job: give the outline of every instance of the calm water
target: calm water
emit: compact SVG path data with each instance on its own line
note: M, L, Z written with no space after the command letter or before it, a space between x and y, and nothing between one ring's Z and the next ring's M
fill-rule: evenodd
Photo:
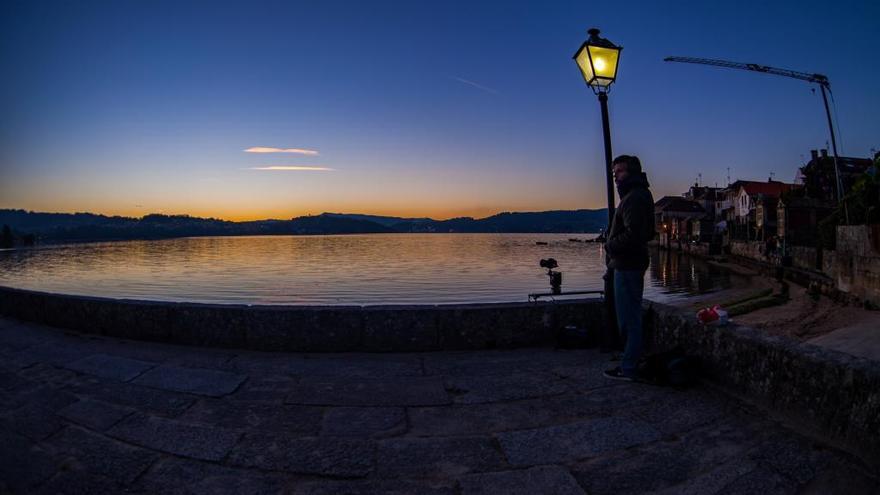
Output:
M152 300L247 304L406 304L527 301L527 293L548 291L549 279L537 263L541 258L556 257L563 273L563 290L601 290L604 254L599 244L568 242L569 238L587 239L593 235L553 234L374 234L370 235L220 237L76 244L25 250L0 251L0 285L34 290L84 295ZM646 279L646 297L660 302L730 286L728 277L685 256L655 254Z

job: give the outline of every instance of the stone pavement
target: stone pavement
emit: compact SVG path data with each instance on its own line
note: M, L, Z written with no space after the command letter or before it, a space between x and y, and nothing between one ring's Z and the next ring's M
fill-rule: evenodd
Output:
M127 493L460 494L497 493L509 494L751 493L877 493L880 487L871 470L853 457L791 431L743 403L704 387L683 391L606 380L600 375L608 357L592 351L523 350L394 354L282 354L194 348L84 336L0 318L0 493Z

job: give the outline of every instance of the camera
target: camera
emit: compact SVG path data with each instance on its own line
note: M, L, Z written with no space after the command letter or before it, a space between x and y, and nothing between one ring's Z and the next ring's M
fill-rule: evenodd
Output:
M549 270L551 270L558 267L558 265L557 261L553 258L549 258L547 259L541 259L539 263L540 267L545 268Z

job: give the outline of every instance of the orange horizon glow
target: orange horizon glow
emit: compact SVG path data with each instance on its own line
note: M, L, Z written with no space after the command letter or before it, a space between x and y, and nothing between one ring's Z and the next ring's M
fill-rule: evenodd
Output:
M505 212L535 212L557 210L600 209L605 206L601 205L592 207L559 205L547 207L523 206L521 207L478 207L457 209L441 208L412 208L376 207L372 208L360 207L294 208L235 210L200 208L154 208L138 207L118 209L111 208L103 209L52 207L8 206L0 206L0 209L20 209L37 213L61 213L66 214L89 213L111 217L119 216L139 219L152 214L173 215L187 215L192 217L207 218L236 222L267 220L287 220L298 217L318 215L322 213L357 214L406 218L429 218L442 221L461 217L484 218Z

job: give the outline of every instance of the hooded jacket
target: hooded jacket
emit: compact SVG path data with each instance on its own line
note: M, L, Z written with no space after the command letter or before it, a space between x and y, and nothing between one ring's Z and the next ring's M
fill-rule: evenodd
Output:
M649 257L647 243L655 236L654 219L654 203L646 175L641 172L637 174L630 174L618 187L620 202L615 212L605 245L607 256L607 267L619 270L646 270L649 264Z

